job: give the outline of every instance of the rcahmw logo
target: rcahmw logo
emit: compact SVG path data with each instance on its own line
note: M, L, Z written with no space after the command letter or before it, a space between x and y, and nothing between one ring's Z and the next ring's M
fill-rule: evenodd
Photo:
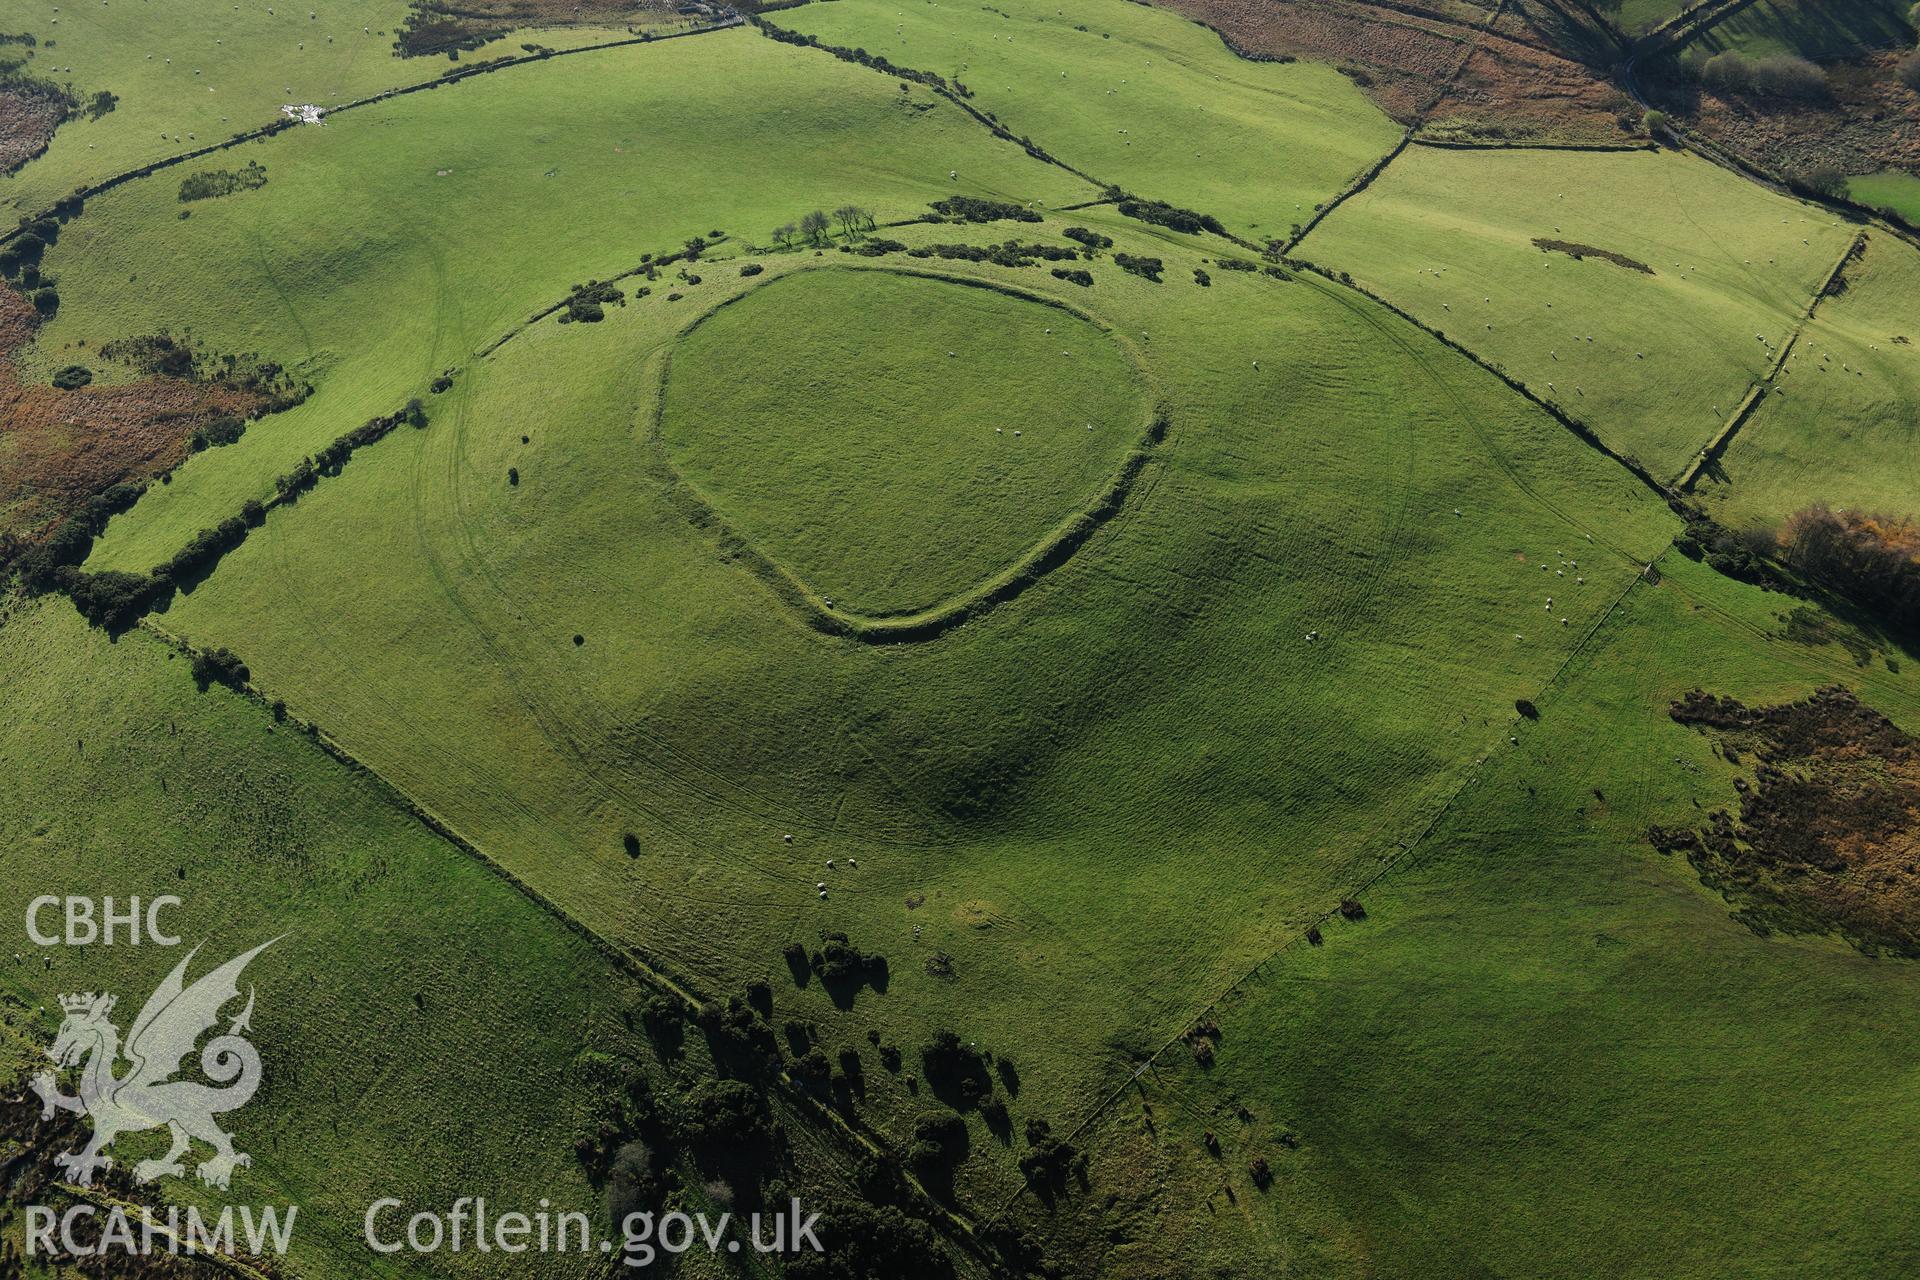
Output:
M201 1037L217 1026L224 1008L239 997L240 974L272 941L246 952L188 985L184 980L197 948L177 965L148 1000L123 1037L112 1016L116 997L92 992L61 996L64 1019L48 1055L60 1072L78 1068L77 1094L65 1094L54 1071L43 1071L31 1084L43 1103L43 1120L63 1111L84 1115L93 1130L83 1150L57 1155L55 1162L79 1188L92 1187L96 1175L114 1166L106 1151L120 1135L166 1127L172 1144L163 1157L139 1161L132 1172L139 1183L186 1175L183 1163L197 1141L213 1151L197 1163L196 1176L208 1187L228 1189L234 1171L252 1163L214 1118L246 1106L262 1083L261 1059L247 1036L255 1003L251 987L243 1010L201 1049L198 1065L210 1084L176 1077Z

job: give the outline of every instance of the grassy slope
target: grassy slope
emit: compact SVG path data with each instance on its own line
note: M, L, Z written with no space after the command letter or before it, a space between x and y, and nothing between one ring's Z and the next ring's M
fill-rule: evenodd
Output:
M1253 239L1279 238L1391 147L1398 131L1348 80L1327 66L1246 62L1229 52L1215 34L1164 11L1111 0L1062 8L1035 0L1013 0L991 6L844 0L775 15L776 23L962 82L974 93L972 104L1100 181L1216 216L1235 232Z
M1174 405L1174 436L1122 517L1018 601L934 644L877 650L811 635L665 498L651 451L634 426L646 394L645 362L690 315L655 294L593 326L542 324L469 373L424 432L402 432L270 523L162 621L199 641L239 646L263 683L595 927L641 944L718 987L781 968L778 947L832 925L893 960L893 987L843 1018L814 993L792 997L847 1040L871 1023L908 1046L947 1024L1021 1060L1027 1106L1071 1115L1117 1070L1415 827L1669 530L1665 514L1635 486L1471 367L1335 287L1216 272L1211 290L1192 285L1185 258L1156 287L1100 264L1090 293L1030 273L996 273L1091 306L1141 344ZM1543 554L1582 551L1594 532L1585 588L1540 569ZM953 956L959 979L945 984L921 971L935 951ZM620 851L624 829L641 837L638 860Z
M1689 7L1695 0L1614 0L1610 3L1600 3L1596 7L1616 25L1630 35L1648 31Z
M813 207L856 201L891 219L925 211L925 202L954 192L1064 202L1091 194L1085 184L992 138L957 109L816 53L785 48L745 30L545 62L383 104L234 153L266 163L272 178L265 189L198 205L191 220L177 220L176 186L162 179L131 185L94 202L47 260L61 278L62 315L41 334L44 351L170 327L220 350L263 351L319 387L306 406L256 426L238 446L198 456L110 529L95 566L146 568L255 495L302 455L425 389L428 382L589 276L605 277L714 228L752 237ZM969 174L960 184L945 175L957 163Z
M62 127L46 153L11 177L0 177L0 211L37 212L74 189L167 156L190 150L272 122L284 103L333 105L393 87L432 79L452 67L498 56L518 56L520 43L531 38L555 48L627 36L626 30L582 29L514 33L451 62L444 57L401 59L393 54L394 30L408 12L407 0L290 0L289 4L236 6L214 0L124 0L110 5L69 4L16 19L6 29L30 29L43 43L32 64L38 74L73 85L83 98L104 89L118 96L116 110L96 121L78 119ZM176 184L186 168L171 173Z
M1855 177L1848 180L1848 196L1856 201L1874 208L1890 210L1912 223L1920 223L1920 176L1900 171L1887 171L1877 174Z
M118 992L123 1026L182 953L139 947L36 950L22 933L25 904L39 894L181 895L186 906L167 921L203 950L195 974L273 936L286 936L248 970L260 996L254 1023L266 1068L264 1090L233 1126L256 1163L235 1178L235 1200L299 1202L302 1275L354 1275L376 1269L359 1236L360 1213L379 1194L447 1204L454 1195L486 1193L495 1203L595 1205L570 1149L586 1104L574 1057L587 1048L632 1050L619 1016L638 995L589 945L496 876L420 826L377 785L352 774L265 710L222 689L197 692L182 658L140 631L111 644L55 601L0 622L0 907L9 928L5 951L28 956L0 967L0 995L37 1009L72 989ZM479 1260L447 1256L436 1273L461 1274ZM31 1034L43 1045L54 1023L34 1017Z
M885 273L820 271L760 290L701 325L675 353L660 425L681 472L746 536L842 608L871 615L921 609L962 591L1018 558L1056 523L1103 490L1149 421L1148 391L1119 343L1073 313L992 291Z
M1304 257L1354 275L1355 279L1504 368L1664 478L1673 475L1719 428L1766 366L1853 235L1825 214L1766 192L1702 160L1674 153L1467 152L1412 148L1368 189L1345 204L1302 245ZM1651 276L1592 257L1580 261L1534 247L1534 238L1561 239L1625 255L1654 269Z
M1899 0L1757 0L1700 33L1685 46L1685 57L1702 60L1727 49L1755 58L1789 53L1818 61L1844 58L1867 51L1909 46L1914 35L1906 17L1912 5Z
M1328 923L1324 948L1295 943L1221 1004L1219 1058L1204 1072L1179 1045L1092 1132L1093 1201L1118 1192L1124 1228L1110 1260L1120 1275L1287 1263L1302 1274L1617 1276L1904 1275L1920 1256L1920 1236L1897 1200L1920 1166L1907 1064L1920 1044L1920 973L1906 962L1870 959L1830 939L1755 936L1683 861L1658 856L1642 838L1648 823L1688 822L1738 799L1708 737L1669 721L1668 701L1695 686L1752 700L1789 700L1836 679L1852 685L1909 729L1920 722L1920 678L1854 666L1837 644L1808 649L1779 638L1781 602L1669 555L1664 585L1640 588L1540 706L1543 718L1490 761L1408 866L1365 895L1366 921ZM1269 1159L1278 1182L1262 1195L1246 1172L1255 1155ZM1204 1128L1223 1141L1217 1162L1200 1150Z
M1733 442L1722 462L1721 483L1702 483L1702 496L1723 504L1732 518L1778 519L1813 501L1905 515L1920 508L1914 477L1920 430L1914 407L1920 403L1920 321L1912 302L1920 293L1920 251L1889 235L1875 234L1862 260L1848 268L1846 291L1824 301L1779 380L1780 392L1769 396Z

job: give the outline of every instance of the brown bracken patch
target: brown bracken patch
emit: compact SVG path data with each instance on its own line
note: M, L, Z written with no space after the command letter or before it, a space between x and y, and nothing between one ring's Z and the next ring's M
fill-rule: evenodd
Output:
M268 402L269 394L224 382L173 376L147 376L129 384L62 390L48 384L23 381L14 357L31 340L37 321L33 307L15 291L0 284L0 568L98 494L121 482L148 480L174 467L186 457L193 432L218 417L248 417Z
M1780 174L1800 179L1826 168L1854 175L1889 169L1920 170L1920 95L1903 86L1896 70L1903 53L1889 51L1846 62L1824 64L1832 96L1818 100L1792 100L1743 95L1720 96L1703 87L1672 82L1651 86L1655 96L1702 134L1748 160Z
M1405 124L1413 122L1464 55L1473 32L1467 23L1436 20L1349 0L1279 0L1162 0L1164 6L1215 29L1238 54L1255 59L1304 58L1331 63L1361 73L1356 79L1389 115Z
M1920 743L1843 687L1830 685L1805 701L1758 708L1695 690L1671 706L1672 719L1716 736L1727 760L1753 764L1753 778L1734 782L1741 795L1738 817L1722 809L1710 814L1704 830L1652 828L1648 838L1664 852L1684 852L1706 881L1740 906L1736 916L1760 932L1839 933L1867 954L1920 955Z
M1344 69L1390 116L1404 124L1423 124L1431 136L1461 140L1619 142L1624 118L1631 122L1628 100L1598 72L1561 52L1592 45L1591 33L1572 29L1566 15L1539 4L1509 3L1493 30L1484 30L1490 9L1448 0L1411 4L1334 0L1159 0L1163 5L1218 31L1232 49L1249 58L1300 58L1326 62Z
M66 121L70 106L60 94L30 84L0 85L0 174L12 173L45 150L59 125Z
M515 29L585 26L621 26L658 20L675 8L664 0L416 0L404 26L396 33L395 50L401 57L456 55L463 50L472 50Z
M1626 95L1591 69L1547 50L1495 37L1485 38L1428 116L1423 137L1458 137L1462 140L1615 144L1633 140L1640 114Z

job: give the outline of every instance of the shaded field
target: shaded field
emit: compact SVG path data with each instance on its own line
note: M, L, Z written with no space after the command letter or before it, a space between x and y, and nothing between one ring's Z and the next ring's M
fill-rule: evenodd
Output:
M1672 475L1717 430L1786 338L1853 235L1823 211L1772 195L1702 160L1667 152L1604 153L1470 152L1412 147L1301 245L1302 255L1359 281L1499 366L1661 476ZM1652 274L1624 270L1599 256L1572 261L1536 247L1535 239L1572 241L1651 266Z
M1728 50L1753 58L1789 53L1822 63L1871 52L1910 48L1915 34L1908 20L1909 5L1896 0L1755 0L1700 31L1685 44L1684 56L1697 60Z
M1911 224L1920 225L1920 177L1908 172L1888 171L1851 178L1848 183L1847 194L1859 203L1893 213Z
M1507 745L1495 751L1405 867L1359 896L1362 919L1329 914L1318 946L1300 938L1196 1022L1208 1063L1175 1042L1080 1140L1093 1149L1091 1203L1118 1198L1111 1212L1058 1219L1056 1243L1100 1259L1088 1269L1235 1273L1276 1260L1303 1273L1404 1276L1474 1272L1689 1276L1901 1269L1920 1249L1909 1223L1888 1230L1897 1185L1920 1164L1902 1063L1920 1036L1911 963L1867 957L1833 938L1764 936L1746 927L1682 858L1658 854L1643 838L1649 823L1698 821L1705 809L1736 804L1735 774L1714 739L1672 721L1666 705L1697 686L1772 704L1840 679L1899 724L1920 721L1915 675L1855 667L1840 645L1807 648L1784 638L1778 600L1667 556L1660 586L1640 585ZM1272 1183L1263 1190L1249 1171L1259 1159Z

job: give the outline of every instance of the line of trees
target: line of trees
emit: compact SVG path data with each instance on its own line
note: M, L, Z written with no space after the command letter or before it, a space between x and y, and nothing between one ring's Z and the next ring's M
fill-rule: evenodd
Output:
M770 235L776 246L785 250L807 245L822 249L831 242L835 225L847 241L852 242L876 230L878 221L872 211L856 205L848 204L836 208L831 214L815 208L802 216L797 223L787 223L773 229Z
M863 48L851 48L823 43L815 36L778 27L756 14L746 14L747 20L765 36L779 43L820 49L843 61L855 63L885 74L964 98L971 96L970 90L960 81L949 81L937 73L897 66L883 56L870 54Z

